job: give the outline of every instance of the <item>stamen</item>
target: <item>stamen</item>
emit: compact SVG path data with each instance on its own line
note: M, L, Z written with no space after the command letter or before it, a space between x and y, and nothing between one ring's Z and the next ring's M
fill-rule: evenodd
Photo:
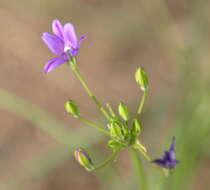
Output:
M70 46L65 45L64 50L64 52L66 52L72 49Z

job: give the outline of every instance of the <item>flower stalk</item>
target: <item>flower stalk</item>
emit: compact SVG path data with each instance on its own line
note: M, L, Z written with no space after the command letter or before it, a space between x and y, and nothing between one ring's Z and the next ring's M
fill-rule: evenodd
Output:
M152 160L152 159L147 153L144 146L139 143L136 143L133 147L133 148L138 150L150 163Z
M68 64L71 68L75 75L78 79L88 95L94 102L98 107L102 113L105 117L105 118L109 120L110 118L109 114L108 113L96 97L92 92L86 83L84 79L79 71L77 67L76 59L71 57L68 61Z
M140 100L137 112L137 116L138 114L140 116L142 112L145 101L147 95L147 91L144 91L141 99Z
M113 162L116 158L118 154L119 151L113 151L111 155L106 159L108 160L106 160L101 164L95 167L94 168L92 171L95 171L103 168L109 164L109 163Z
M82 121L86 124L94 128L100 132L104 134L109 136L109 131L108 131L102 128L104 127L100 126L97 124L81 116L79 116L78 119Z
M109 112L112 117L116 117L116 115L114 111L110 105L110 104L107 103L106 106L109 111Z
M144 171L142 165L141 158L140 160L138 152L134 149L130 148L132 149L129 149L130 154L132 161L134 170L136 175L137 181L138 186L139 190L145 190L149 189L147 187L146 177L144 173Z

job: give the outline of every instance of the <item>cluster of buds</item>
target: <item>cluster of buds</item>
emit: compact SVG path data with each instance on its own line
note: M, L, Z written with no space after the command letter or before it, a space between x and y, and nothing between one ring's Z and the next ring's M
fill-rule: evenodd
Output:
M136 118L131 119L128 107L125 103L121 102L118 106L118 113L116 114L113 110L109 104L107 104L108 112L107 133L110 138L107 143L108 147L112 149L114 153L118 152L124 148L131 147L139 149L146 155L146 148L141 144L139 140L139 136L141 132L141 124L139 120L137 114ZM75 151L75 157L79 164L84 167L88 171L92 171L99 167L94 167L93 163L89 155L84 148L80 148ZM81 115L78 107L76 103L72 100L65 101L65 109L67 113L74 117L79 119L83 118L83 121L87 121ZM146 92L148 85L147 75L142 68L138 68L135 74L136 81L140 88ZM147 159L150 156L146 156ZM90 124L90 122L86 124Z
M149 157L147 153L147 149L141 144L139 140L139 136L141 132L141 123L139 119L139 116L144 103L144 97L140 102L140 109L138 109L137 116L131 120L129 110L127 105L121 102L118 106L118 113L116 114L108 103L107 106L109 113L108 121L107 126L108 131L107 131L110 138L108 141L107 145L112 149L114 153L118 152L124 148L131 147L140 151L147 160L166 168L171 168L175 166L177 162L174 157L173 161L172 165L170 161L166 160L167 164L164 165L161 159L157 159L153 160ZM93 163L88 153L84 149L80 148L75 151L75 157L79 164L84 167L88 171L92 171L102 167L94 167ZM137 83L142 91L146 94L148 87L148 78L143 68L139 67L135 73L135 78ZM65 104L65 108L67 112L74 117L80 119L82 118L79 111L78 107L73 100L68 100ZM174 154L174 150L172 150ZM170 156L170 152L168 155ZM104 162L108 163L107 161Z
M117 115L109 104L107 104L108 111L94 95L79 72L76 61L76 56L80 48L81 42L86 38L83 34L78 40L73 24L67 22L64 26L57 20L53 20L52 26L53 34L49 33L43 33L42 38L44 42L48 47L56 56L48 61L45 65L44 70L47 73L51 71L58 66L66 62L70 67L82 85L89 96L94 102L98 107L107 120L107 128L105 128L81 116L80 112L76 103L72 100L66 101L65 105L65 109L68 113L74 117L79 119L89 126L93 127L104 134L109 136L108 145L113 151L111 155L105 162L98 166L94 166L92 161L90 157L86 151L82 148L77 149L75 152L75 157L79 164L83 166L86 170L91 171L104 167L107 164L115 159L119 151L125 148L137 149L147 160L160 166L164 168L170 169L175 167L178 162L175 156L175 138L173 138L169 151L165 151L165 152L162 158L152 159L148 156L146 148L141 144L139 140L139 136L141 132L141 123L139 119L143 108L148 89L148 78L146 73L142 67L138 68L135 73L135 79L143 93L142 97L139 103L136 116L134 118L130 118L129 109L125 104L121 102L118 107L118 111Z
M139 136L141 131L141 124L138 118L138 115L129 122L130 118L129 110L127 106L123 103L121 102L118 106L118 113L119 117L115 116L117 115L113 113L110 121L107 126L110 132L110 136L111 138L108 142L108 146L113 149L119 149L132 146L141 145L141 146L138 147L144 147L144 146L140 144L139 140ZM143 69L140 67L136 70L135 77L136 81L142 90L146 92L146 91L148 87L148 81L147 76ZM146 152L145 148L141 149Z
M133 119L130 124L130 127L129 124L129 112L127 107L124 103L120 103L118 107L118 111L119 115L121 118L116 117L116 116L112 118L112 120L108 124L108 128L110 132L110 136L111 138L108 142L108 146L113 149L119 149L130 146L134 145L138 139L141 129L141 127L140 123L137 118Z

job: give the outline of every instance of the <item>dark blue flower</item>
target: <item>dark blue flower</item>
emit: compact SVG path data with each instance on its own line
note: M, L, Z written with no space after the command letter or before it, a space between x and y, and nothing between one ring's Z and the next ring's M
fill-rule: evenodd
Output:
M171 169L174 168L179 161L177 159L176 161L175 148L175 137L173 137L172 140L172 142L169 150L164 152L164 156L163 154L162 158L160 158L153 160L153 162L162 167L165 168Z

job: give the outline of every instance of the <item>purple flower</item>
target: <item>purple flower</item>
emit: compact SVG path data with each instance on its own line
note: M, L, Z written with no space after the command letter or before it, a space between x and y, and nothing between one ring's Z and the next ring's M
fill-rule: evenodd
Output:
M172 140L172 142L169 150L164 152L164 156L163 154L162 158L160 158L153 160L153 162L164 168L166 168L170 169L174 168L179 161L177 159L176 161L175 150L175 137L173 137Z
M68 61L70 55L74 57L76 56L80 47L81 43L85 38L83 34L78 41L77 37L73 24L69 23L67 23L63 26L60 22L59 20L53 20L52 24L52 28L53 34L52 33L48 33L46 32L42 34L42 39L50 50L57 56L51 59L45 64L44 69L45 72L49 72L59 65Z

